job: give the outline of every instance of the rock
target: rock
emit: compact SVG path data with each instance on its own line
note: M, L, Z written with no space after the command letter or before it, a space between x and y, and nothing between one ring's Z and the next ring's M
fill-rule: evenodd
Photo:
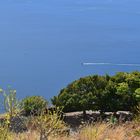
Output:
M27 131L27 125L26 127L27 119L28 118L21 116L17 116L15 117L14 117L11 119L10 130L16 133L20 133L26 131Z

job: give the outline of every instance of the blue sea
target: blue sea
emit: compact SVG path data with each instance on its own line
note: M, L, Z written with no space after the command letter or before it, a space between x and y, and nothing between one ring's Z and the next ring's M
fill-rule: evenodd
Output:
M17 95L19 99L33 95L41 95L48 99L58 94L60 90L73 81L82 77L93 74L115 74L116 72L123 71L130 72L136 70L140 70L140 67L107 65L92 65L84 66L81 64L86 62L101 63L129 63L140 64L140 0L0 0L0 87L6 89L9 85L13 88L17 90Z

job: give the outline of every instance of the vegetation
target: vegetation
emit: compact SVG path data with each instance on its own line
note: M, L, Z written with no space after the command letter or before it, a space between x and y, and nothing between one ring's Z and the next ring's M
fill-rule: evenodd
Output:
M65 88L60 91L59 95L52 98L52 102L55 106L64 107L64 112L81 111L85 112L87 110L99 110L102 112L106 112L110 111L115 112L119 110L131 111L135 111L135 107L140 103L140 72L134 72L130 73L120 72L113 76L106 75L104 76L95 75L91 76L88 76L75 81L70 84Z
M61 133L61 129L62 131L65 127L65 123L64 123L62 119L61 121L61 117L59 111L60 113L60 109L58 108L53 111L54 112L48 111L47 113L42 110L41 114L37 116L33 116L31 119L31 120L30 124L31 123L33 128L35 128L39 135L40 139L41 140L46 139L44 140L48 140L48 137L53 134L60 133Z
M42 98L44 97L38 96L32 96L30 97L26 97L25 100L24 98L22 102L23 106L24 114L27 116L35 114L34 115L41 113L41 111L47 108L47 104L48 104L46 100L47 99Z
M65 124L62 119L61 116L61 110L58 108L56 108L52 111L47 110L47 101L42 97L38 96L34 96L25 98L22 102L18 102L16 96L16 90L9 89L8 91L5 91L1 89L0 92L2 93L3 97L3 101L5 112L4 116L1 118L0 119L0 140L9 140L18 139L15 137L14 139L14 134L18 134L18 132L24 132L19 130L14 130L16 127L16 129L20 129L21 125L26 125L28 129L23 131L30 131L34 130L38 134L38 138L41 140L48 140L49 135L50 135L62 132L61 131L61 129L65 128ZM23 123L22 121L23 109L25 113L24 115L28 115L28 121L24 122L25 124L17 124L19 123ZM20 139L22 139L21 136Z
M140 72L133 72L131 73L117 73L116 75L112 76L107 75L103 76L96 75L85 77L75 81L70 84L65 88L60 91L60 94L52 99L52 103L57 107L53 108L47 108L48 104L47 100L40 96L35 96L27 97L21 101L18 101L16 97L16 90L10 89L6 90L0 89L0 92L3 98L3 105L6 113L0 116L0 140L61 140L113 140L121 140L128 139L126 140L136 139L140 139ZM87 123L83 122L83 118L77 118L84 123L82 123L72 135L67 127L68 125L64 121L62 115L62 111L68 112L79 111L83 111L84 115L86 115L86 110L100 110L102 114L107 111L112 111L110 118L107 122L102 122ZM119 122L115 115L117 110L126 110L135 113L134 116L133 121L125 123ZM21 131L17 130L24 127L25 126L27 127ZM72 118L77 117L78 116L72 116Z
M2 135L0 135L0 138L1 140L10 139L11 133L11 131L10 131L12 128L12 121L14 117L18 116L21 110L20 105L20 104L16 98L16 90L10 89L6 90L8 91L0 89L0 91L3 96L3 102L4 108L6 112L5 116L3 120L3 122L1 122L0 126L0 130Z
M50 135L48 139L49 140L126 140L124 139L131 140L139 140L139 132L140 126L134 126L136 125L132 123L118 126L112 127L107 124L101 123L93 125L88 125L86 126L82 129L76 134L71 136L66 136L62 135L52 136ZM33 131L32 129L32 131L16 134L12 133L8 140L38 140L40 139L39 134L37 131ZM45 138L44 140L46 140Z

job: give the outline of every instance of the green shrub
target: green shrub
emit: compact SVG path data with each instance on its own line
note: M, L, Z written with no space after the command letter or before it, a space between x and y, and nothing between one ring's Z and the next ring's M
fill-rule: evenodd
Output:
M47 103L46 99L42 98L44 97L38 96L32 96L28 97L27 96L24 100L23 98L22 104L23 102L23 106L24 114L27 116L32 115L36 115L40 113L43 109L46 109L47 105Z

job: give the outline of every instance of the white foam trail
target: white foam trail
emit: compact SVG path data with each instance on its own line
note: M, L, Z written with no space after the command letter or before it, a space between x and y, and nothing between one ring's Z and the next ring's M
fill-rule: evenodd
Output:
M127 66L140 67L140 64L136 64L124 63L95 63L89 62L87 63L81 63L84 65L106 65L119 66Z

